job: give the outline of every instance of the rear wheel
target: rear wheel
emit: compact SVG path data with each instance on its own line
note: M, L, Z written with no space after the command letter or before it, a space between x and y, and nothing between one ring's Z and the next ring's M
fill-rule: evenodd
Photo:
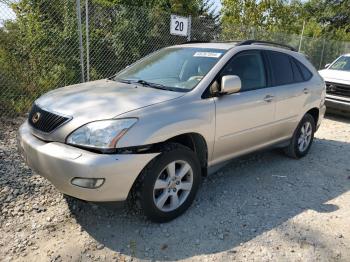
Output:
M311 115L307 113L300 122L296 130L295 131L290 143L288 147L285 148L285 153L289 156L296 159L303 157L307 154L310 149L311 146L313 141L315 129L315 123L314 119Z
M192 150L179 144L168 144L164 149L162 153L148 164L139 177L135 189L135 195L141 209L146 216L153 221L158 222L167 222L179 216L190 206L194 199L201 180L201 171L199 162L196 156Z

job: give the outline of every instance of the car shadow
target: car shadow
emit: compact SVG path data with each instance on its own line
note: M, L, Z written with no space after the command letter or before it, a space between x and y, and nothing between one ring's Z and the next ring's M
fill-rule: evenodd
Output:
M174 260L183 259L203 254L211 254L230 250L276 227L307 210L311 210L321 213L330 213L336 211L339 207L327 202L350 190L350 170L348 164L350 148L350 143L321 139L315 139L314 144L307 156L299 160L287 158L277 150L256 153L230 161L226 166L214 174L205 178L194 203L188 211L177 219L165 224L158 224L152 223L140 215L134 213L127 208L114 208L97 205L75 200L67 201L72 213L76 220L88 234L106 247L122 254L142 259L167 260ZM336 164L328 156L336 154L337 168L332 168ZM313 238L323 241L316 234Z
M331 112L333 113L326 112L325 118L331 120L344 123L349 124L350 124L350 116L347 116L343 114L335 113L337 112Z

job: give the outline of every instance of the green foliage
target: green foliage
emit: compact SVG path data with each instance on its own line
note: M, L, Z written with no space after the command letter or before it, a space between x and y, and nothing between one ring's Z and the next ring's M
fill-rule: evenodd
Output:
M121 1L117 4L113 1L93 1L89 7L90 26L90 53L92 69L91 79L96 79L109 76L142 57L152 52L168 45L180 43L187 41L185 37L170 36L169 31L170 14L175 13L185 15L195 13L201 14L198 19L196 18L192 21L193 25L200 33L192 36L192 39L208 39L213 30L213 27L218 24L218 16L209 11L211 7L207 1L198 4L198 1L145 1L147 8L143 8L127 5L120 5ZM164 8L169 5L171 8ZM201 23L204 19L205 23Z
M244 28L254 27L257 30L264 30L270 32L282 32L290 34L300 34L305 21L305 35L312 37L325 37L340 40L350 40L350 0L312 0L308 1L296 0L291 1L281 0L263 0L259 1L251 0L223 0L222 18L223 30L229 34L234 33L239 34L240 29L236 25L240 25ZM232 28L236 26L236 29Z
M7 23L0 30L0 112L6 112L11 115L26 112L37 97L51 89L80 82L80 64L76 9L75 1L65 0L56 1L44 0L22 0L14 2L11 6L16 15L16 21ZM196 38L208 38L209 33L218 22L218 16L213 15L209 10L211 6L208 1L190 0L139 0L134 1L118 0L89 0L89 18L90 76L91 80L103 78L110 76L131 63L151 52L168 45L184 42L187 38L169 35L169 22L171 13L198 16L206 20L200 31ZM85 46L85 16L84 1L82 0L82 9L83 41Z
M67 84L75 83L77 78L78 59L76 58L77 50L67 50L68 45L62 46L62 42L73 44L70 46L77 46L77 39L75 27L74 12L74 6L68 2L64 4L50 1L34 1L24 0L12 4L12 8L16 15L16 22L7 22L4 27L0 29L0 49L2 54L0 57L0 67L4 80L1 84L1 100L0 107L1 111L8 110L13 114L25 112L35 98L48 90Z
M226 40L251 38L278 41L298 47L302 28L305 21L304 38L300 49L309 55L311 60L317 67L330 61L350 46L341 41L322 41L324 37L339 40L350 40L350 0L311 0L307 2L302 0L222 0L223 7L221 16L212 12L212 1L206 0L89 0L89 15L90 79L94 80L110 76L141 57L162 47L186 41L186 37L173 36L169 34L170 13L186 16L192 15L191 40L203 40L222 39ZM16 21L7 21L0 31L0 112L10 115L19 114L27 111L35 98L53 88L79 83L81 79L76 9L76 1L66 0L55 1L45 0L15 0L11 6L16 15ZM82 0L82 9L83 42L86 46L85 31L85 17L84 0ZM324 60L320 60L323 49Z
M307 20L314 21L319 25L318 29L322 35L326 35L330 38L340 40L350 40L350 0L312 0L305 3L304 6L305 15L304 16Z
M180 0L136 0L132 1L128 0L95 0L94 3L107 7L112 8L117 6L121 6L139 8L144 8L161 11L170 12L176 13L180 15L199 15L202 3L202 1L196 0L186 0L188 1Z
M301 47L301 51L308 55L313 64L320 69L325 63L330 62L342 53L350 51L350 45L340 41L334 41L324 40L325 38L345 41L350 40L350 0L313 0L309 1L295 0L291 1L283 0L263 0L259 1L251 0L223 0L222 19L222 38L227 40L230 39L246 39L251 38L255 39L268 40L289 44L297 48L299 47L300 37L304 24L304 32Z

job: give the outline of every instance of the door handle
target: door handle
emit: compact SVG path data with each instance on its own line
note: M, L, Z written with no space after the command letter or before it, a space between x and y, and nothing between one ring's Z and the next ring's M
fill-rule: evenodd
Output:
M269 103L270 102L273 100L274 96L272 95L267 95L264 97L264 101Z
M304 88L303 91L304 94L308 94L309 93L309 89L308 88Z

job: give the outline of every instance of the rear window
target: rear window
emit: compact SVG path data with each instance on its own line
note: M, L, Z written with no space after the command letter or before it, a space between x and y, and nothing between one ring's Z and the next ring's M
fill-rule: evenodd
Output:
M290 59L288 55L281 53L272 51L268 51L271 66L274 79L274 85L281 85L290 84L294 82L294 79L292 65L290 61Z

